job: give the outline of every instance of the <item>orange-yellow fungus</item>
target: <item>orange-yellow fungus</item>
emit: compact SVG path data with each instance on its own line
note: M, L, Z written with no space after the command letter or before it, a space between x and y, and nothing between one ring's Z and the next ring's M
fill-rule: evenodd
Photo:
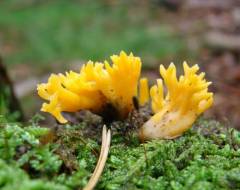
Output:
M98 113L104 105L111 104L117 110L120 117L123 118L127 116L129 112L133 109L133 105L132 101L133 97L137 95L137 90L141 67L141 61L139 57L135 57L132 53L129 55L122 51L119 55L115 55L111 56L112 64L109 64L106 60L103 64L98 62L94 63L90 61L82 66L80 73L78 73L71 71L66 73L65 75L61 74L56 75L52 74L49 78L47 83L40 84L37 89L40 97L48 101L48 103L44 103L41 110L45 112L49 112L51 114L61 123L65 123L68 121L62 116L62 112L74 112L85 109Z
M140 138L144 140L149 139L156 139L160 138L165 139L171 139L179 136L188 129L190 128L199 115L209 108L213 102L213 93L208 92L208 87L212 82L208 82L204 79L205 73L196 74L199 69L198 65L191 66L190 68L186 62L183 62L184 74L177 79L176 72L176 67L172 62L166 70L163 65L160 65L160 73L166 86L167 90L166 96L164 93L164 89L163 84L161 79L157 79L157 85L154 85L150 90L152 109L155 114L144 124L140 130Z
M148 79L146 78L142 78L140 79L139 88L139 103L142 107L143 106L147 103L148 103L149 99L149 92Z

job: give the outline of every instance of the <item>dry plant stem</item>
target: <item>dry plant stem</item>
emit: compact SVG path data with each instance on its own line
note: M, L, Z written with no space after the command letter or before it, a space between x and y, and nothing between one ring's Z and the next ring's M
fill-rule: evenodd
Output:
M95 176L101 162L101 161L103 154L105 146L106 146L107 134L106 126L104 124L102 134L102 142L101 149L98 161L94 171L90 180L89 179L89 183L93 177L94 176Z
M107 131L106 128L105 124L103 127L102 138L102 143L100 156L98 162L94 171L88 183L84 188L84 190L92 190L94 188L98 181L101 175L105 165L107 158L110 146L111 136L110 130Z

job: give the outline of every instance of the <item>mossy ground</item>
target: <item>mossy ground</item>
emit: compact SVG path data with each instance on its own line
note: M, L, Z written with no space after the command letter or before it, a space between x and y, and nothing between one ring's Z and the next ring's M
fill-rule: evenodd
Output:
M239 149L240 141L240 133L232 128L228 128L215 121L208 121L202 119L195 123L194 127L181 137L174 140L156 140L141 144L134 132L124 136L122 130L114 130L125 123L116 122L113 131L110 153L108 158L107 163L96 189L180 189L240 189L240 153ZM94 120L95 125L89 121L84 121L78 124L72 125L57 126L53 129L40 128L34 120L28 125L23 126L17 123L9 123L1 117L0 142L0 189L7 190L17 189L20 190L59 190L76 189L84 187L89 179L97 161L100 148L101 140L96 134L101 132L101 121ZM95 127L96 132L87 136L86 129L90 127Z

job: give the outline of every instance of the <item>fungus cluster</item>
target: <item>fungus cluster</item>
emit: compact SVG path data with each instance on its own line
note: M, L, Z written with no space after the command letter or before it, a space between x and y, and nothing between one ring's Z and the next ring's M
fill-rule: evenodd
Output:
M163 79L157 79L157 84L151 87L150 91L151 101L152 110L154 114L142 127L140 130L140 138L144 140L147 139L156 139L158 138L171 139L179 136L188 129L190 128L199 115L209 108L213 102L213 93L208 92L208 87L212 82L208 82L204 79L205 73L196 74L199 69L198 65L191 66L190 68L185 61L183 64L184 74L177 78L176 73L176 67L172 62L166 70L163 65L160 65L160 73ZM167 91L164 95L164 91L163 80L166 87Z
M50 113L61 123L65 123L68 121L63 117L62 112L74 112L85 109L96 113L100 113L106 105L111 104L117 111L120 119L126 118L129 113L134 109L133 102L133 97L137 97L141 106L150 102L153 115L140 129L140 138L144 140L157 138L170 139L174 138L180 135L192 126L197 117L211 106L213 102L213 94L208 91L208 87L212 82L206 82L204 73L196 74L199 69L198 64L191 67L185 62L183 64L184 74L177 78L176 69L175 65L171 64L167 69L160 65L160 73L163 79L157 79L157 84L151 87L149 92L148 81L145 77L139 80L141 69L141 61L139 57L136 57L132 54L128 55L123 51L118 55L111 56L112 64L110 64L106 61L103 63L98 62L94 63L91 61L83 65L79 73L71 71L64 74L52 74L49 78L48 83L38 85L38 95L49 102L44 103L41 110ZM163 80L166 88L164 90Z
M134 57L133 54L128 55L122 51L119 56L115 55L111 56L112 63L111 65L106 61L103 63L98 62L94 63L91 61L83 65L79 73L71 71L66 73L65 75L61 74L52 74L49 78L47 83L40 84L37 89L39 96L48 101L48 103L43 103L41 111L48 112L51 114L61 123L65 123L68 121L63 117L62 112L74 112L86 109L99 114L107 104L111 104L117 111L120 118L125 118L133 108L132 98L137 95L137 89L141 68L141 61L139 57Z

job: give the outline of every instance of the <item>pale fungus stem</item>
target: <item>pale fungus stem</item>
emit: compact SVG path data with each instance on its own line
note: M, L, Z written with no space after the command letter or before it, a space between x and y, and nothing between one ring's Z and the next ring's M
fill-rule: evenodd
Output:
M101 151L97 164L93 173L88 183L84 188L84 190L90 190L94 189L94 188L99 180L100 177L102 173L107 159L110 146L111 138L111 131L106 129L106 128L105 124L103 127L102 136L102 140Z

